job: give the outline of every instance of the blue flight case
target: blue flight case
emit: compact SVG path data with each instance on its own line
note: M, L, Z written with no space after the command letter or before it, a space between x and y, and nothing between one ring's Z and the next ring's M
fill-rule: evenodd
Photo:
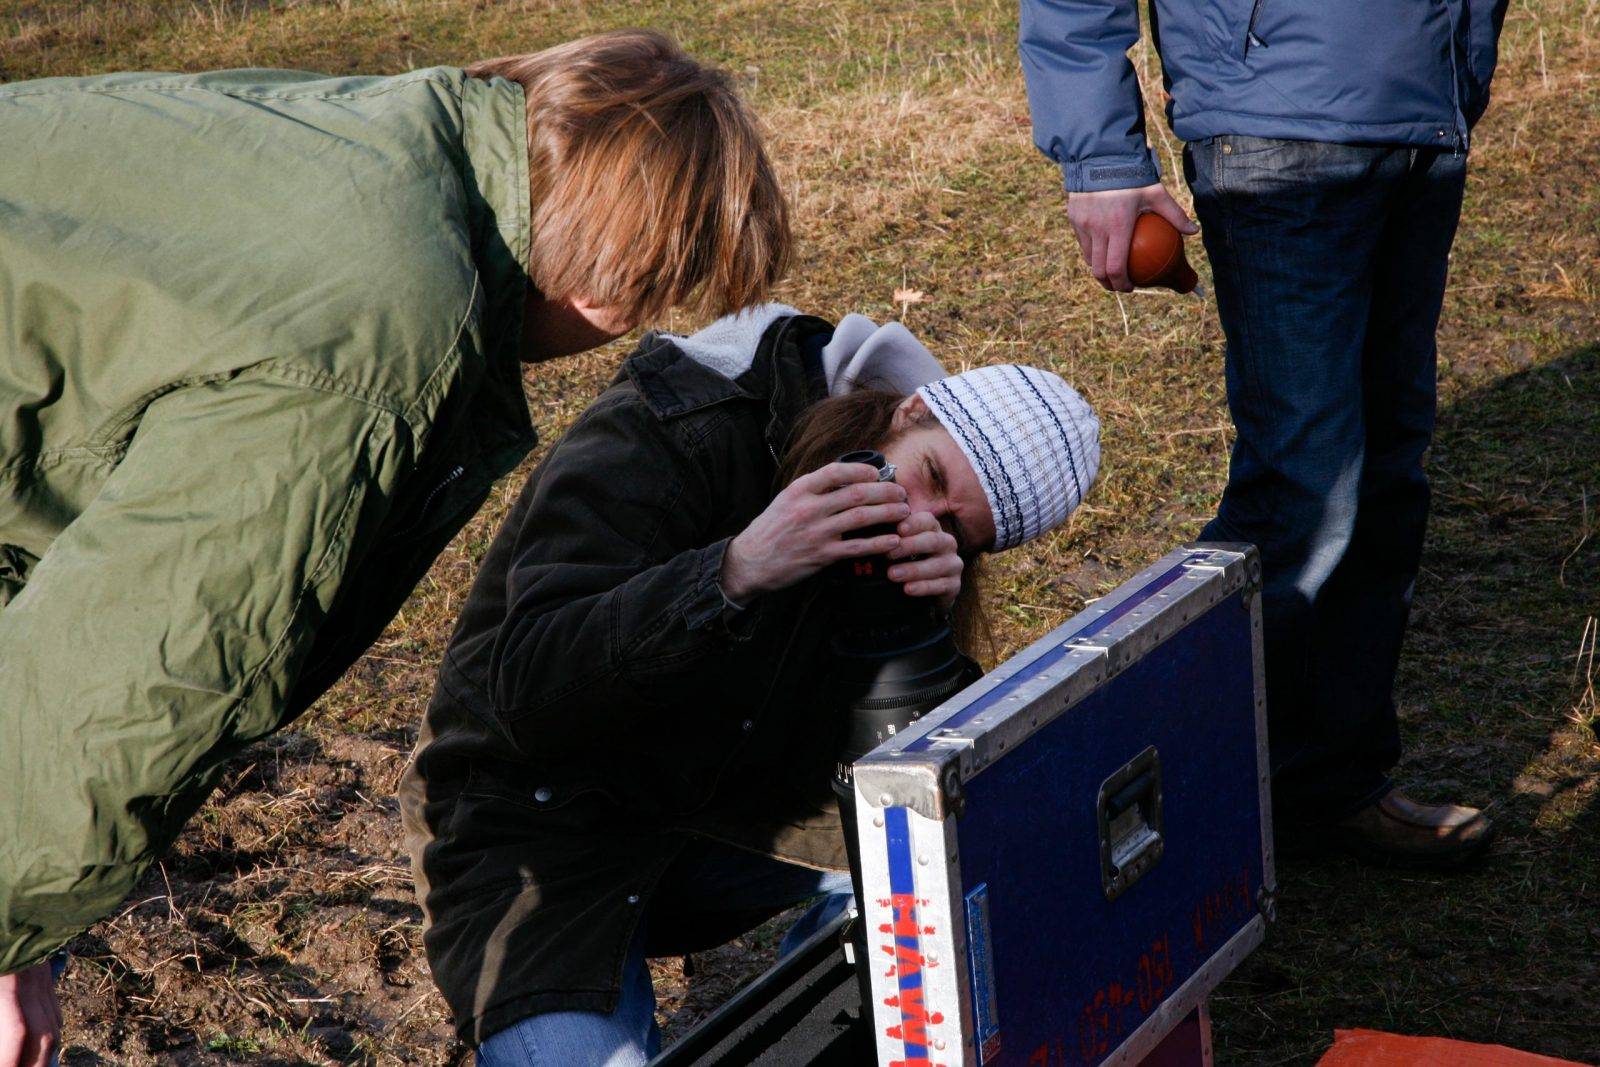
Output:
M1206 995L1261 941L1274 901L1258 560L1251 546L1207 543L1179 548L889 740L855 764L856 804L873 998L872 1028L880 1067L1138 1064L1175 1030L1202 1018Z

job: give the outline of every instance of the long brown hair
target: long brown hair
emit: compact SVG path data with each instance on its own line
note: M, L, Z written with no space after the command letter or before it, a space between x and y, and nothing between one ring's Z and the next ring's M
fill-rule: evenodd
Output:
M526 94L532 242L529 270L533 284L546 299L585 298L596 304L624 309L637 321L650 321L672 306L686 306L698 313L723 314L760 301L785 272L792 246L788 210L755 119L724 72L698 63L667 36L650 30L619 30L574 40L539 52L484 60L464 68L468 75L485 79L499 76L521 84Z
M780 490L802 475L821 468L848 451L864 448L882 449L906 431L897 432L892 428L894 413L906 397L883 389L863 388L820 401L806 410L793 426L780 461L774 490ZM975 659L993 653L993 634L983 603L985 586L981 552L963 553L965 566L961 588L951 612L951 625L960 649ZM930 413L915 423L921 425L936 421Z

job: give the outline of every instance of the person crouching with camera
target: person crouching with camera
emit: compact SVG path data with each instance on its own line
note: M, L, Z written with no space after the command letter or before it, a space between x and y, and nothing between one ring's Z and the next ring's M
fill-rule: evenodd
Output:
M1098 422L1085 401L1054 373L1017 365L983 367L951 377L905 327L850 315L836 327L781 305L761 305L687 337L652 332L532 474L486 556L448 648L415 753L399 787L403 819L427 926L424 939L432 973L481 1065L642 1064L660 1048L647 957L688 954L726 942L798 902L824 897L789 935L794 944L848 899L851 878L831 783L842 727L825 697L834 620L823 573L839 561L885 555L906 596L955 610L958 636L974 599L973 564L981 554L1008 549L1060 525L1091 485L1099 464ZM871 465L834 460L859 448L879 449L896 470L889 482Z

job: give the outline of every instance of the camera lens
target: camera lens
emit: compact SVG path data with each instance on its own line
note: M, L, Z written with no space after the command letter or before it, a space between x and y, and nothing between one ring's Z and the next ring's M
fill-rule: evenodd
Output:
M957 648L946 618L931 601L907 596L902 585L887 578L890 561L883 555L843 560L830 570L834 622L829 703L840 710L842 731L836 768L839 785L849 786L852 762L931 709L976 676L976 668ZM843 454L838 461L867 463L892 474L893 468L879 451L859 450ZM871 536L895 530L891 523L846 535Z

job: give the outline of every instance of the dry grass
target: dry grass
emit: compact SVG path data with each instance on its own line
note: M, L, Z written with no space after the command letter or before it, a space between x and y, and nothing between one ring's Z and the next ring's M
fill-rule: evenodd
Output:
M1443 795L1492 806L1507 834L1485 872L1452 880L1317 864L1287 868L1278 930L1215 1001L1220 1060L1269 1064L1309 1061L1339 1026L1364 1025L1499 1041L1582 1059L1600 1059L1600 912L1594 664L1600 597L1600 537L1592 536L1600 487L1600 198L1600 7L1595 0L1516 0L1507 23L1494 105L1481 127L1441 333L1441 421L1433 459L1437 507L1400 694L1409 753L1401 772ZM812 312L901 317L953 366L1020 359L1056 368L1080 386L1103 414L1106 459L1100 484L1068 529L992 567L1001 652L1016 649L1199 528L1216 504L1230 440L1221 377L1222 341L1213 304L1158 295L1107 296L1078 264L1056 176L1031 148L1010 0L733 0L601 6L548 0L148 0L130 3L0 0L0 78L245 64L385 72L527 48L621 24L659 25L737 73L765 119L796 211L803 252L782 297ZM424 966L391 796L460 599L521 478L511 478L451 546L380 642L296 729L252 751L122 912L79 939L68 989L69 1063L448 1063L462 1060ZM692 982L669 966L658 970L669 1027L683 1025L772 953L772 929L703 959ZM529 372L526 385L536 424L552 440L609 377L625 345ZM1156 59L1144 45L1133 53L1150 100L1160 86ZM1170 175L1180 147L1152 115L1158 153Z
M1572 688L1578 693L1569 717L1573 724L1591 735L1600 735L1600 699L1597 695L1595 673L1595 658L1597 643L1600 643L1600 620L1592 616L1585 620L1584 629L1574 661L1572 677Z

